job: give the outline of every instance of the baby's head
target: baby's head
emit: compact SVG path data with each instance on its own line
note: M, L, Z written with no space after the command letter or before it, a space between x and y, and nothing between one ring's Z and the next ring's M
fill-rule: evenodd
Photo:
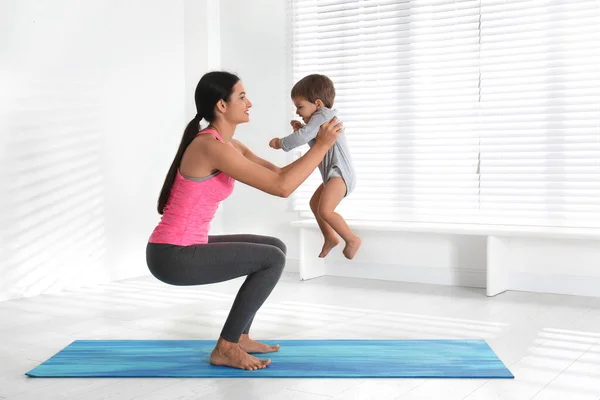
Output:
M296 108L296 112L303 120L306 123L315 112L322 107L332 108L335 96L335 89L332 81L327 76L318 74L311 74L298 81L293 87L291 91L291 97Z

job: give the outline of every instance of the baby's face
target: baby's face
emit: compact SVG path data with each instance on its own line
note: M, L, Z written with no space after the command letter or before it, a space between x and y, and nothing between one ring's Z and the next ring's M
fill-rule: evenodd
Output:
M317 105L308 101L302 97L296 97L298 98L293 98L293 102L296 108L297 115L301 117L304 123L307 123L312 115L316 112L318 108Z

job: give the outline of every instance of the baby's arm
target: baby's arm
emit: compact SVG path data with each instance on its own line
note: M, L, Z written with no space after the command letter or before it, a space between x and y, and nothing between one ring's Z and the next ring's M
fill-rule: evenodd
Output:
M308 143L315 138L321 125L325 122L331 119L334 115L328 115L324 113L316 112L311 118L308 123L293 133L285 137L281 138L279 143L282 149L287 152L297 147Z

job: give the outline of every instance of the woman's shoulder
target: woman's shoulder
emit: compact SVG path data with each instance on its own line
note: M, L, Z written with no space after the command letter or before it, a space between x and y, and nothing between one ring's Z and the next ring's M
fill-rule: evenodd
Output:
M197 134L192 140L186 150L186 153L189 153L190 161L193 160L206 160L206 157L212 154L218 153L223 143L219 141L216 137L210 134Z
M246 145L245 145L240 141L236 139L232 139L230 143L231 143L231 145L241 153L244 154L247 150L248 149Z
M241 142L232 140L228 142L223 142L219 140L214 136L209 134L198 134L193 140L188 148L191 153L193 153L195 159L205 159L203 160L219 158L229 159L237 154L244 154L246 147ZM236 150L235 152L226 151L227 148L232 148Z

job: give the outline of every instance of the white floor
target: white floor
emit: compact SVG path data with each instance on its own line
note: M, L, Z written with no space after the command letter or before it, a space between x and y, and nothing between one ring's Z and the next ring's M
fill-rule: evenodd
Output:
M357 379L29 379L23 374L77 339L216 339L241 280L201 287L172 287L147 277L68 292L0 303L0 399L76 399L80 400L115 399L165 400L170 399L403 399L523 399L600 400L600 299L558 295L509 292L488 299L483 290L477 289L329 277L300 282L296 274L285 274L255 320L252 333L256 339L333 338L395 339L464 338L484 338L517 378L513 380Z

